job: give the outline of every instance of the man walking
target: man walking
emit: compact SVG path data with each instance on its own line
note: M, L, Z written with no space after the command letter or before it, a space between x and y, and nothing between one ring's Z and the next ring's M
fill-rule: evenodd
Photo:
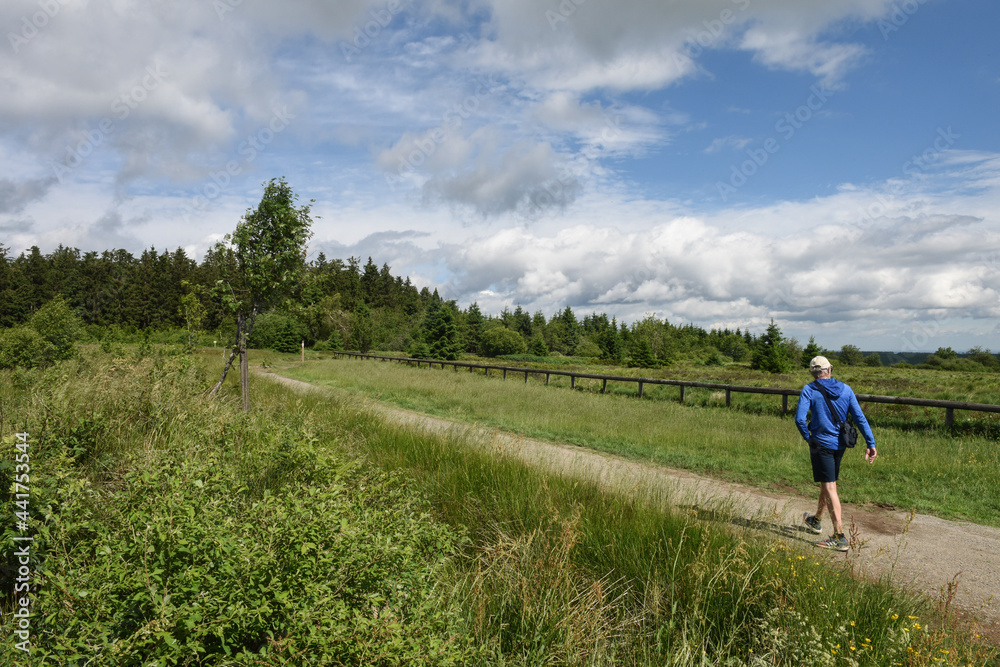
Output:
M837 489L840 465L845 449L840 443L839 425L850 416L860 431L867 445L865 460L872 464L877 456L873 434L851 387L840 381L832 378L832 366L825 356L816 356L810 362L810 372L816 380L804 386L800 394L795 419L798 429L809 445L814 481L821 485L816 515L804 514L803 519L806 526L814 534L822 534L821 516L828 510L833 524L833 533L831 537L815 543L819 547L848 551L849 543L844 534L841 507Z

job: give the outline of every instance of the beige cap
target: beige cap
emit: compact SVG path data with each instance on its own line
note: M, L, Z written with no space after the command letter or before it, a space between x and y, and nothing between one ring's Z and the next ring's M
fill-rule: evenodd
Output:
M827 358L823 356L817 356L812 358L809 365L810 371L819 371L828 369L832 367L831 364Z

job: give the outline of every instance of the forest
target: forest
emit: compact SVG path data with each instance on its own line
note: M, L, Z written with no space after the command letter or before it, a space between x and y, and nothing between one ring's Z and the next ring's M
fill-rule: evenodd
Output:
M704 328L690 323L674 323L651 316L629 324L603 313L578 314L568 306L556 313L528 312L520 306L497 313L483 313L476 302L464 308L425 287L419 289L407 278L393 275L388 264L377 265L370 256L363 266L359 258L329 259L320 252L257 318L249 346L296 352L302 343L314 349L376 350L402 352L418 358L455 359L463 353L491 357L526 354L541 357L577 356L609 364L649 368L667 366L681 359L709 366L748 361L751 367L780 373L805 364L812 356L823 353L845 365L913 364L946 370L999 371L998 355L976 348L962 354L945 347L932 354L863 353L856 345L844 345L838 350L825 349L812 338L805 344L783 335L773 320L764 332ZM234 262L232 251L221 244L207 251L200 263L180 248L172 251L145 250L137 257L126 250L85 251L61 245L48 255L35 246L15 257L0 244L0 366L31 365L31 359L59 358L59 351L48 349L39 319L52 319L61 307L70 330L59 335L96 343L156 341L206 345L228 345L236 325L218 286Z

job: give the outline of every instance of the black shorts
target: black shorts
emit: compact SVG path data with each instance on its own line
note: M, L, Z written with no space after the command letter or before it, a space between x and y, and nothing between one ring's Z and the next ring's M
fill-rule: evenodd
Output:
M843 448L836 450L830 449L820 446L816 446L810 443L810 457L812 465L814 482L838 482L840 465L843 455L846 450Z

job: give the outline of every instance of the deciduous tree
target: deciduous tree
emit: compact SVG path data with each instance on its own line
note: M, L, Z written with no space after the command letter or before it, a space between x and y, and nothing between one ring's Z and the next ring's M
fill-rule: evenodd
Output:
M217 284L217 289L236 321L235 340L219 381L212 390L212 395L218 392L234 359L238 355L240 359L242 397L244 410L249 411L249 387L247 353L247 341L252 332L257 315L291 285L304 269L305 246L311 235L310 205L296 207L297 196L282 177L266 182L263 198L255 209L248 209L232 234L226 236L225 246L232 251L235 266L224 263L222 267L225 273Z

